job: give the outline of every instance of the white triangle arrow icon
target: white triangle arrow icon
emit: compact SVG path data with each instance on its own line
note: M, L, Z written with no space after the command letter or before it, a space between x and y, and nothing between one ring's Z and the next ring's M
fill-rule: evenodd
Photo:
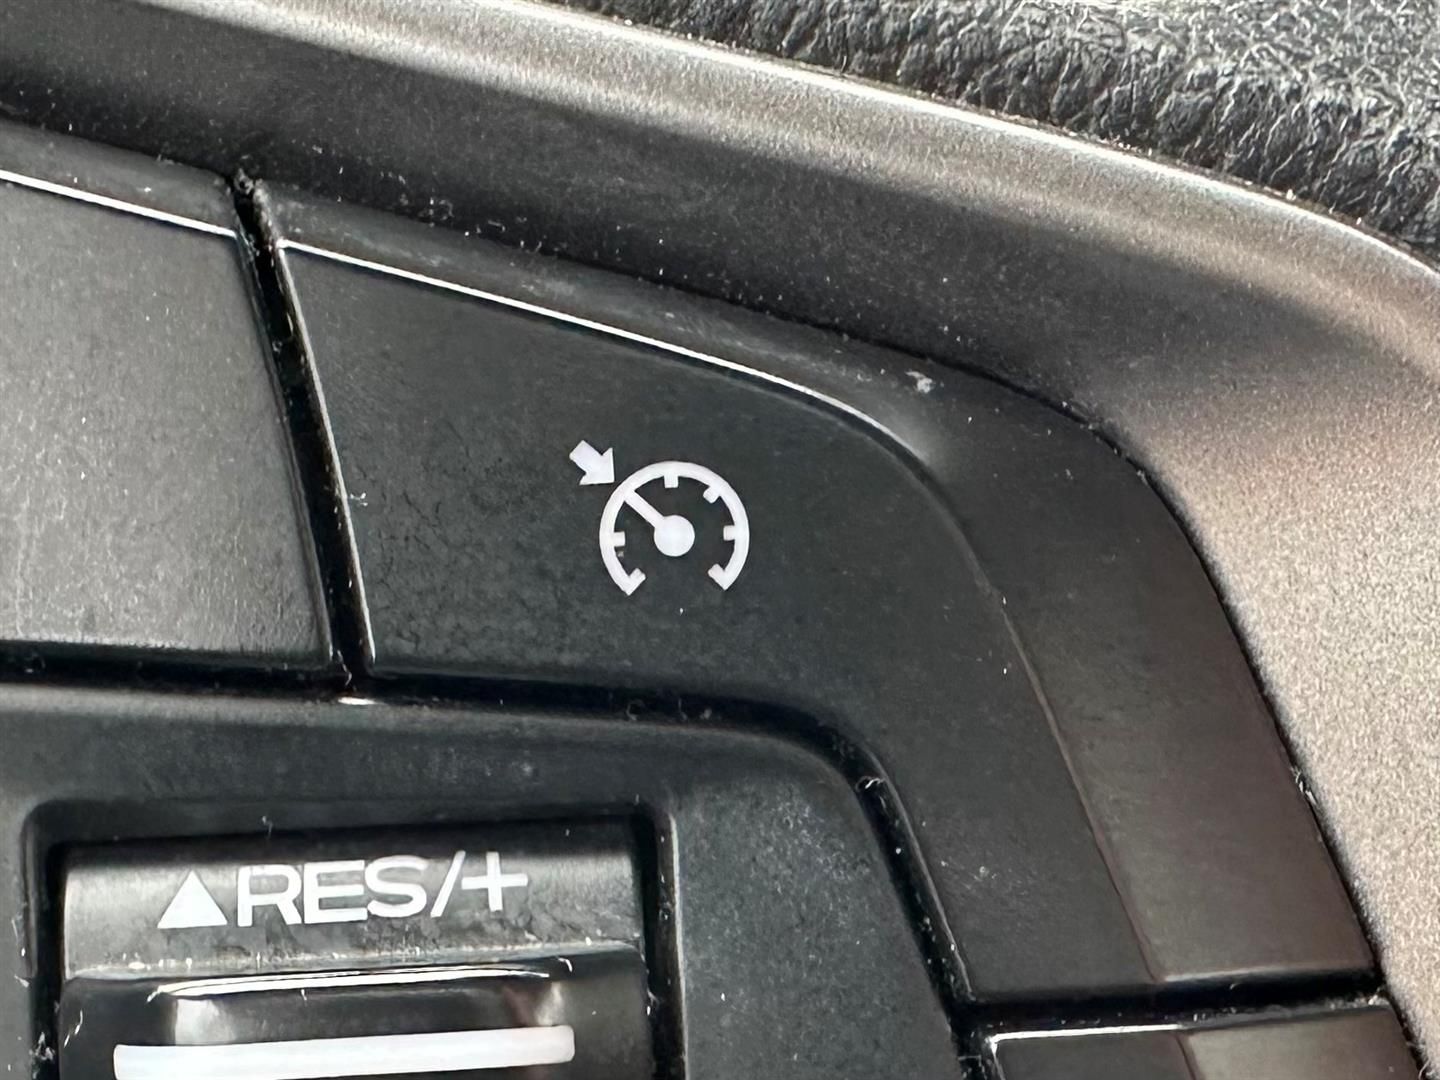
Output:
M157 928L163 930L226 926L228 921L223 911L195 872L191 870L160 919Z
M602 453L594 448L588 441L582 439L570 453L570 460L583 472L580 485L608 485L614 483L614 448L608 448Z

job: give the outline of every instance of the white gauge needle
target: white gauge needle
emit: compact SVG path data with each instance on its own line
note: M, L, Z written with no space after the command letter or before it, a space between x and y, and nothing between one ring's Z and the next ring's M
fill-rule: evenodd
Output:
M625 502L638 513L652 527L656 549L668 557L678 557L687 553L693 546L695 539L694 526L682 515L663 515L639 493L633 491L626 494Z

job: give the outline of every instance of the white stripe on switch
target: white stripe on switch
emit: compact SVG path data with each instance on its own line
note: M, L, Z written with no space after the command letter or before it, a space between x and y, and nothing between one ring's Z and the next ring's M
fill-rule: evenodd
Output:
M524 1067L567 1063L575 1058L574 1028L562 1026L320 1039L199 1046L115 1046L113 1058L115 1080L182 1080L202 1076L207 1080L317 1080Z

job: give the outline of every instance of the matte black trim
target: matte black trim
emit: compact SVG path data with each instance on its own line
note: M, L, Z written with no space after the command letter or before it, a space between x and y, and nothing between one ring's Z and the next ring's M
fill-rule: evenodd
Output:
M147 665L186 665L230 679L246 666L276 669L297 683L310 679L329 651L329 623L319 605L317 573L287 435L272 411L278 403L263 328L256 322L234 209L223 182L204 173L0 122L0 190L18 235L12 237L16 316L6 330L6 364L15 389L11 453L35 459L16 471L12 502L21 509L7 528L26 587L46 597L27 612L15 606L9 633L0 644L0 675L68 664L98 651L101 663L145 675ZM74 425L73 445L84 448L87 416L67 413L76 401L108 412L89 428L91 447L109 473L57 470L52 453L26 444L26 429L51 439ZM30 500L57 497L59 510L29 515ZM217 397L231 397L232 420L211 407ZM58 533L26 532L48 520ZM23 556L24 544L39 545L36 559ZM132 501L131 486L149 486Z

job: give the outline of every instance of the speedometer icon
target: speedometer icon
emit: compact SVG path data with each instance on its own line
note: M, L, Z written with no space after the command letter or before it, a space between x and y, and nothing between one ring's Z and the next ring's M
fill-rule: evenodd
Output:
M675 489L686 483L697 485L705 502L722 506L728 519L722 528L721 539L729 545L728 557L709 566L707 576L724 591L734 584L745 565L750 545L750 528L745 506L733 486L711 468L691 462L670 460L646 465L623 479L611 493L601 515L598 537L603 564L615 585L630 596L645 582L647 575L641 568L627 569L621 560L631 539L619 525L621 511L629 507L641 520L649 532L656 552L668 558L682 558L694 548L697 539L695 525L683 514L661 512L647 495L658 489ZM602 455L583 441L570 456L584 472L581 484L610 483L613 479L613 451L608 450Z

